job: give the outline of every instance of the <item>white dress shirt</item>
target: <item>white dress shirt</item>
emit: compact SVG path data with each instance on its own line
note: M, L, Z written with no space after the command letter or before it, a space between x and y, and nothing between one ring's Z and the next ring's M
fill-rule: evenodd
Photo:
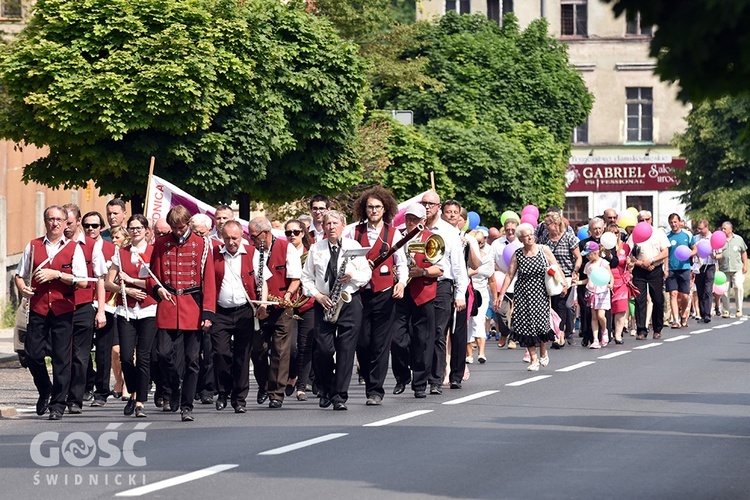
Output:
M85 257L82 250L79 245L76 245L70 272L74 277L87 277L88 273L86 267ZM32 271L28 268L34 263L30 263L31 242L29 242L24 249L24 250L17 266L17 275L27 281ZM49 261L43 268L47 267L61 249L70 241L63 235L57 244L52 244L45 235L43 240Z
M225 270L223 279L218 294L217 304L221 307L226 308L232 308L246 305L247 301L241 279L241 265L242 255L247 254L247 250L244 245L240 245L239 249L234 255L227 251L225 246L220 247L220 252L223 256L225 261ZM269 281L271 274L267 267L264 267L263 276L263 281ZM255 284L258 285L259 272L254 273ZM258 260L256 256L254 265L254 270Z
M157 304L153 304L143 307L140 302L136 301L134 307L129 307L126 305L118 305L114 313L115 315L132 319L140 319L154 317L156 316ZM133 262L138 262L137 266L139 270L138 275L132 278L142 279L146 280L149 275L147 267L148 263L144 263L139 255L131 252L121 252L120 248L116 247L112 260L112 264L122 270L121 259L125 258ZM137 247L140 251L145 251L147 244L144 239ZM147 295L150 292L146 291ZM126 314L126 307L127 309L127 317Z
M305 265L302 272L302 283L304 296L314 297L319 293L329 295L329 289L325 277L330 259L329 241L325 239L316 243L310 247ZM351 293L358 291L360 287L364 286L371 280L371 270L369 264L364 256L349 259L345 268L345 273L351 275L352 279L343 286L342 290ZM340 246L336 270L340 268L345 250L350 249L362 248L360 244L350 238L343 238L338 241Z

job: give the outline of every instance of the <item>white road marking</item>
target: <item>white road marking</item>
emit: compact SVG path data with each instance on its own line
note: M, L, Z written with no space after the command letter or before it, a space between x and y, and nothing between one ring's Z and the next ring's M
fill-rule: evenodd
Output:
M434 410L419 410L382 420L362 425L365 427L375 427L384 426L393 423L398 422L426 414L430 413Z
M694 334L699 334L711 331L712 329L710 328L706 328L708 329L700 329L689 333Z
M685 339L691 337L688 335L679 335L679 336L663 340L665 341L663 342L673 342Z
M108 430L113 430L117 429L124 424L122 423L111 423L106 426L107 431Z
M455 405L470 401L500 392L497 390L487 390L474 394L464 397L441 403L444 405Z
M729 324L733 326L740 325L745 321L741 320L738 320L732 323Z
M333 433L308 440L273 449L259 453L258 455L264 456L279 455L324 442L343 437L348 435L348 433Z
M654 342L656 343L652 343L635 347L632 349L636 350L639 350L646 349L662 345L662 343L658 342Z
M632 351L627 350L626 351L622 351L616 352L598 357L597 359L610 359L623 355L630 353Z
M551 375L541 375L539 376L538 376L523 380L511 383L506 384L506 386L511 387L515 387L524 385L530 383L546 379L551 377Z
M558 372L568 372L581 368L591 365L596 363L593 361L585 361L559 369L555 370Z
M221 464L210 467L172 478L118 493L114 496L121 497L128 497L139 496L188 482L203 478L221 472L238 467L238 464Z
M20 413L34 413L36 412L35 408L26 408L24 409L17 409L17 412Z
M715 329L722 329L727 328L731 326L731 324L721 324L716 326L712 328Z
M136 430L141 430L147 428L152 423L137 423L134 428Z

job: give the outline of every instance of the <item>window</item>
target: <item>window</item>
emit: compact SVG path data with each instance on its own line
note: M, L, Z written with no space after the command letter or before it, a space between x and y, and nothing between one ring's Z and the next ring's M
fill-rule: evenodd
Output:
M470 8L471 0L446 0L446 13L452 11L457 11L457 6L459 14L466 14L470 13Z
M575 229L576 223L587 224L589 220L589 201L588 197L573 196L575 197L567 197L565 202L564 211L564 215Z
M636 12L633 16L629 11L626 15L626 35L631 36L651 36L654 28L650 25L645 25L642 19L640 12Z
M1 9L0 15L4 18L22 18L22 13L21 0L2 0Z
M653 89L649 87L631 87L626 89L626 108L627 120L626 142L653 142Z
M587 0L562 0L561 5L561 35L566 36L587 36Z
M636 208L639 212L644 209L653 213L653 196L640 196L636 195L634 196L626 196L626 206Z
M588 135L588 130L589 126L587 117L585 122L581 124L574 128L572 136L572 143L576 144L587 143L589 142Z
M498 24L501 24L503 16L509 12L513 12L513 0L487 0L487 15L488 19L498 22Z

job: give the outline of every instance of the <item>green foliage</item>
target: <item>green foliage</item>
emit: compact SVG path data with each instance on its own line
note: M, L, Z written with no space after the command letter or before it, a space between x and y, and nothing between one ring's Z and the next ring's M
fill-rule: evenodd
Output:
M692 109L687 118L688 126L685 132L676 138L676 145L687 162L686 168L675 172L680 183L679 190L684 191L680 200L687 205L690 216L695 220L706 218L714 228L727 220L732 221L735 231L746 239L750 236L750 162L750 143L746 140L745 132L750 122L750 97L725 97L717 100L703 102Z
M93 178L102 192L131 196L145 191L148 156L156 155L159 174L209 201L231 199L241 192L249 192L261 199L289 198L309 189L346 187L358 174L350 168L352 143L362 114L363 64L354 45L343 42L327 22L308 14L299 1L283 4L275 0L250 0L241 4L231 0L39 0L31 22L0 65L0 82L7 97L0 109L0 136L50 148L50 155L25 168L24 178L50 186L77 187Z
M740 95L747 92L747 83L750 79L750 30L747 23L750 18L750 0L683 0L679 2L644 0L603 0L612 4L616 15L640 12L644 23L658 26L651 41L651 56L657 59L656 72L663 80L680 83L679 97L684 101L697 101L709 98L718 98L725 95Z

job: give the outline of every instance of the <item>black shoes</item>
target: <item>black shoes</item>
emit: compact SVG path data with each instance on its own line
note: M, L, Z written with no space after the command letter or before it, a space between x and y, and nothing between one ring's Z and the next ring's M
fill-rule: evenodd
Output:
M369 406L378 406L382 404L382 397L378 395L373 395L367 398L366 405Z
M171 403L167 400L163 400L162 405L162 411L165 412L170 412L172 411L171 407Z
M243 414L247 411L246 410L244 406L239 406L239 405L234 407L234 410L236 414Z
M268 399L268 395L266 391L262 389L259 389L257 393L257 402L259 405L264 403Z
M344 402L337 402L333 404L333 410L336 411L344 411L349 410Z
M147 416L143 406L136 406L135 411L135 417L138 418L146 418Z
M438 384L431 384L430 387L430 394L437 395L443 394L442 393L442 389L440 385Z
M154 399L154 403L157 408L163 408L164 404L165 401L163 397L158 397Z
M206 395L200 397L201 404L213 404L213 396L210 396Z
M219 395L216 402L216 410L220 411L227 407L227 397L224 395Z
M82 412L82 408L76 404L70 404L68 407L68 413L71 414L81 414Z
M56 410L52 410L50 411L49 420L61 420L62 418L62 413Z
M405 391L406 385L407 384L401 383L397 383L394 388L393 390L393 394L396 395L401 394Z
M83 401L91 401L94 397L93 392L91 391L85 391L83 398Z
M322 395L320 397L319 403L319 407L322 408L327 408L332 405L332 401L326 397Z
M191 410L187 409L183 409L181 413L181 419L183 422L194 421Z
M108 400L104 399L95 398L92 402L90 406L93 407L102 407L106 405L107 401Z
M47 412L51 396L50 397L50 394L40 395L37 401L36 406L36 411L37 415L42 416Z
M136 402L134 398L130 398L126 404L124 408L123 412L125 416L129 416L133 414L135 410L135 408Z
M295 388L293 385L287 384L285 388L285 394L287 397L292 395L294 392Z
M462 387L462 386L461 382L451 382L450 385L450 389L461 389Z
M268 407L272 409L277 409L282 407L282 402L281 400L273 399L269 402L269 406Z
M415 390L414 393L414 397L418 399L426 398L427 396L426 391L423 389L419 389L421 390Z

